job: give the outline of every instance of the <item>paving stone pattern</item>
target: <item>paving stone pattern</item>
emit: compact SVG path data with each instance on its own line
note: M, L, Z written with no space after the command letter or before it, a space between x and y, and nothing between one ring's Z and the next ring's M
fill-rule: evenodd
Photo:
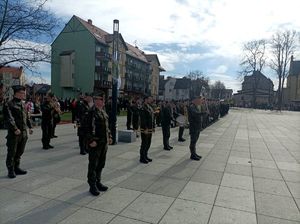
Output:
M55 148L47 151L41 149L41 127L34 128L34 134L30 137L21 163L23 168L28 170L28 174L14 179L8 179L5 165L6 153L5 139L6 131L0 130L0 223L79 223L142 224L149 223L172 224L278 224L300 224L300 113L241 109L232 108L228 115L201 132L197 146L198 152L202 157L201 161L193 161L189 159L189 132L185 130L186 142L177 142L178 128L172 128L170 142L174 149L170 151L163 150L161 129L157 127L149 153L154 162L145 165L138 162L140 139L132 143L121 143L109 147L106 164L103 174L103 183L109 186L109 190L97 197L91 196L88 191L88 185L86 181L88 157L80 155L76 131L71 124L57 125L58 138L51 141ZM126 117L118 117L119 129L125 129Z

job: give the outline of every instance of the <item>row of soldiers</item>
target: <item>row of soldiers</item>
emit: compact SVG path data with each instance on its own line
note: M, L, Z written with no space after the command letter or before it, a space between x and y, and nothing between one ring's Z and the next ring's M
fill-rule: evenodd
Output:
M183 137L185 127L188 127L189 124L188 119L188 108L190 103L187 99L186 101L161 101L157 103L153 103L151 106L154 111L154 117L156 126L162 126L163 144L164 150L170 150L174 148L169 144L170 132L171 127L179 126L178 137L178 142L184 142L185 140ZM200 116L201 122L201 130L202 130L217 120L221 115L221 117L228 113L229 106L223 102L221 102L218 100L208 99L202 98L202 102L198 109L204 113ZM132 129L137 133L138 133L140 118L140 112L139 112L142 107L142 105L139 100L134 100L127 106L127 120L126 125L128 130Z
M82 154L88 153L89 164L87 177L90 188L90 193L96 196L99 195L99 191L105 191L109 188L101 183L101 174L105 164L106 156L108 145L112 141L109 128L109 118L105 110L105 97L103 92L97 93L86 93L79 101L77 105L76 120L76 124L78 131L80 150ZM8 124L7 147L7 158L6 163L8 171L8 177L14 178L18 175L23 175L28 172L20 168L20 163L21 157L24 151L27 139L27 128L29 128L29 134L33 133L29 115L25 109L23 101L26 95L24 86L16 86L14 89L14 98L5 105L4 110L5 119ZM187 122L189 124L190 140L190 159L195 160L200 160L201 156L196 153L196 146L202 127L204 117L209 113L207 101L201 97L194 97L191 101L189 105L186 103L180 104L178 111L179 117L184 119L176 119L182 126L182 133ZM146 164L153 161L148 154L151 145L152 135L155 131L156 122L155 116L158 112L157 108L153 108L153 99L150 95L143 98L143 102L137 109L139 116L138 123L141 136L140 157L140 162ZM42 116L42 128L43 134L42 138L43 146L51 146L49 136L51 140L50 128L52 124L53 116L53 111L57 112L53 100L54 95L50 93L47 97L41 108L43 113ZM169 102L165 102L160 106L159 111L161 118L161 124L163 133L164 149L170 150L173 148L169 145L170 129L170 122L174 120L172 112L173 105ZM184 141L181 134L181 140Z

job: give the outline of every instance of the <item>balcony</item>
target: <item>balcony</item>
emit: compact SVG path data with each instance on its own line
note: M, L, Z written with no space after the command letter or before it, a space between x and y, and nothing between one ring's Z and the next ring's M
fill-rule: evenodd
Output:
M104 66L95 66L95 72L99 74L111 74L111 68Z
M104 80L95 80L94 83L94 89L107 89L112 88L112 83L110 81Z
M101 60L111 60L112 58L111 54L110 54L106 52L95 52L96 59L97 58Z

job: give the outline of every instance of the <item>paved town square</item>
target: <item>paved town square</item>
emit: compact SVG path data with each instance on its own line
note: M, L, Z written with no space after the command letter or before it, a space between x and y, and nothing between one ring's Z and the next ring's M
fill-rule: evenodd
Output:
M7 178L6 160L5 130L0 131L1 142L0 159L0 223L84 223L137 224L149 223L172 224L186 224L190 223L205 224L296 224L300 222L300 114L296 112L237 109L232 108L227 115L201 132L196 151L203 157L199 162L190 160L188 131L185 130L186 142L177 142L178 127L172 128L170 142L174 149L169 151L163 150L162 133L159 127L154 134L149 154L153 163L143 164L139 162L140 139L133 143L119 143L109 148L103 175L103 183L109 187L108 191L95 198L88 192L87 175L88 157L79 154L78 138L73 124L57 125L57 138L51 141L54 149L42 150L40 126L34 129L34 134L30 136L21 163L21 167L28 170L28 174L11 179ZM126 117L118 117L119 129L125 129Z

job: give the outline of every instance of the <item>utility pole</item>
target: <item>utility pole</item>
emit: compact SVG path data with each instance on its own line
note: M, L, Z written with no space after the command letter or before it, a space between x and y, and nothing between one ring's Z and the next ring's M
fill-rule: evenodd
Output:
M118 91L119 65L119 20L115 19L114 21L113 19L113 55L112 60L113 58L112 65L112 114L111 112L112 120L111 130L112 140L112 144L117 144L117 105Z

